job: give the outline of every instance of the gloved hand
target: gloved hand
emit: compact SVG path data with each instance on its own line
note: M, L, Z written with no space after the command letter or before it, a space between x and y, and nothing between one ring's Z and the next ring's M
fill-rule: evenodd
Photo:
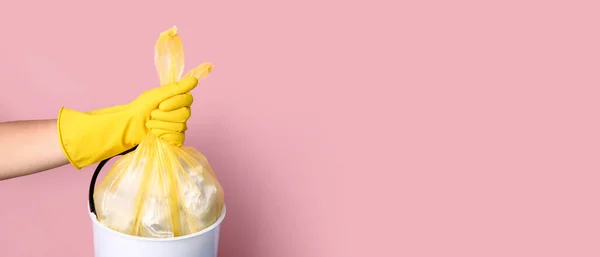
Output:
M160 138L174 145L181 146L185 138L184 133L187 128L186 123L191 114L190 107L193 101L193 97L189 92L197 85L198 80L192 77L183 79L177 83L162 86L146 91L130 103L88 112L81 112L66 108L61 109L58 116L58 133L63 150L70 163L78 169L85 167L121 153L139 144L149 131L153 133Z

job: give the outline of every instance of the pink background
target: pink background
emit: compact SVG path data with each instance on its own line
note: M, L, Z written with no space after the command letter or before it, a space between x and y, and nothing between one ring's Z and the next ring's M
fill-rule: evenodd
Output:
M215 64L214 72L193 92L196 98L187 143L207 154L225 189L228 214L222 229L220 257L451 256L600 256L600 161L600 49L598 1L274 1L132 1L6 1L0 2L0 120L54 118L60 105L86 110L127 102L143 90L155 86L158 80L153 64L153 46L159 32L177 24L184 42L188 68L207 60ZM0 182L0 256L92 256L91 225L86 212L86 194L92 168L79 171L65 167L33 176Z

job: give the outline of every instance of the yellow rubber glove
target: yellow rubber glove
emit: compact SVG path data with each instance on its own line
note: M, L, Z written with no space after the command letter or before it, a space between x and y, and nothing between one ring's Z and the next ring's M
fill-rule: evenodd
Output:
M64 153L71 164L78 169L85 167L121 153L139 144L149 131L166 141L177 146L181 146L185 138L184 133L187 128L186 123L191 115L190 107L194 99L189 92L196 87L198 80L192 77L183 79L177 83L162 86L146 91L130 103L88 112L81 112L66 108L61 109L58 116L58 133Z

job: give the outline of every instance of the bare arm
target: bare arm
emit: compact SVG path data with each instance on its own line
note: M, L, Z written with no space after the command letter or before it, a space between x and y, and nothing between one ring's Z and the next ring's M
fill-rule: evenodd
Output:
M27 175L47 170L68 164L69 163L62 150L57 131L57 122L54 118L50 120L37 120L8 122L0 123L0 180L4 180Z

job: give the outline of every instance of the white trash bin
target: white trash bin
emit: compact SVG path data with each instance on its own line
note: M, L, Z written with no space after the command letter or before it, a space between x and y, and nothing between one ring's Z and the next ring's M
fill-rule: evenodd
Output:
M95 257L197 257L217 257L217 253L219 240L220 225L224 218L226 211L225 205L220 218L211 226L203 230L193 234L172 238L148 238L133 236L121 233L105 226L98 221L94 213L89 213L93 223L93 236Z
M93 194L96 180L99 172L109 159L107 159L99 164L92 178L89 195L88 212L93 224L93 237L95 257L217 257L217 254L219 242L220 226L226 215L226 208L224 204L221 215L215 223L205 229L195 233L183 236L172 238L148 238L129 235L111 229L99 222L95 213L95 206L93 202Z

